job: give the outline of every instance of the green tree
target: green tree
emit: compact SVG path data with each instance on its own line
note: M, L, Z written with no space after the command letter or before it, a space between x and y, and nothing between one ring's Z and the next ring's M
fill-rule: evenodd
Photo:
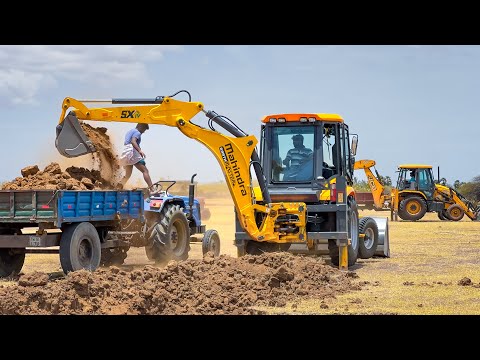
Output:
M464 196L471 201L475 203L479 201L480 201L480 175L474 177L471 182L463 183L459 186L458 191Z
M361 191L363 192L370 191L370 188L367 182L368 181L362 180L359 181L358 178L354 177L353 182L353 187L355 190L356 191Z

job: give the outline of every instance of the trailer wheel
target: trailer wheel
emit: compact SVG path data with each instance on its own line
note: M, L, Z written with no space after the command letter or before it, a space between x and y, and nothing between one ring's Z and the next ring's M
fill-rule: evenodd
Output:
M1 248L0 251L0 277L7 277L11 275L17 275L21 270L24 264L25 256L25 249L21 249Z
M427 205L425 201L422 197L416 196L411 196L402 200L399 205L399 215L401 219L405 220L416 221L421 219L425 214L427 210Z
M363 239L359 239L359 257L363 259L367 259L373 257L376 251L379 239L379 234L378 227L376 222L373 218L369 217L365 217L359 220L359 233L365 235Z
M187 260L190 247L190 231L187 218L182 208L178 205L166 205L160 215L160 220L153 228L150 234L150 239L151 245L146 246L147 257L157 263L166 263L170 260Z
M204 256L207 252L211 251L213 252L215 257L218 257L220 253L220 239L219 235L217 231L212 229L208 229L205 233L202 240L202 252Z
M358 256L359 247L358 226L358 210L356 202L353 200L349 200L348 213L347 217L348 225L347 229L348 233L348 236L352 243L348 246L348 267L352 266L356 263ZM339 256L339 249L336 243L336 239L328 239L328 249L332 265L339 266L340 261Z
M82 269L93 271L99 267L101 258L101 245L99 235L96 228L90 222L83 222L70 225L63 230L60 242L60 250L59 248L61 267L66 274L72 271L76 271Z
M460 221L464 216L464 211L461 207L461 206L457 204L454 204L452 205L446 209L446 213L449 219L453 221Z

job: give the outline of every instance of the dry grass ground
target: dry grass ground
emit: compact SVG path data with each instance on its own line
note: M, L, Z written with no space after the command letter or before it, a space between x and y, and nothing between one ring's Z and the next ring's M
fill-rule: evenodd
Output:
M418 222L390 222L390 238L391 258L376 258L358 261L352 269L359 275L358 281L367 281L368 285L357 291L327 301L328 308L313 300L296 303L293 309L290 303L284 309L267 309L271 313L318 314L344 313L349 314L480 314L480 261L480 222L473 222L467 218L459 222L440 221L435 214L427 214L425 218ZM236 249L233 244L234 236L234 219L233 204L230 198L220 198L206 197L207 205L213 216L206 222L207 228L217 229L221 239L221 253L236 256ZM27 255L23 271L28 272L35 270L52 273L61 271L58 255L54 254L42 255ZM146 258L143 248L132 248L126 261L126 265L135 267L153 263ZM192 243L191 258L198 258L202 256L201 243ZM389 212L377 212L364 210L360 212L361 216L388 216ZM462 286L457 283L464 277L469 277L473 283L469 286Z

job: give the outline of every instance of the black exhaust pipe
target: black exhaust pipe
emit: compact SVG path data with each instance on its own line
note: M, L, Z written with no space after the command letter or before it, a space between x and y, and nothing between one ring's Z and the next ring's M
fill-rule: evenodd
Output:
M191 219L193 218L193 212L194 196L195 188L194 179L197 174L194 174L191 178L191 182L189 185L189 200L188 198L189 205L188 218Z

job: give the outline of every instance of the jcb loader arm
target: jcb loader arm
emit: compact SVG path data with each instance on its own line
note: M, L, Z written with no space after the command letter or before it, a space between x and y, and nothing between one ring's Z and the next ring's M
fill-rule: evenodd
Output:
M62 111L57 129L56 146L61 154L68 157L80 156L96 150L82 129L79 120L145 123L176 127L186 136L200 142L212 152L220 165L233 200L240 224L253 240L261 242L265 241L281 243L306 242L306 204L299 202L272 203L265 182L256 148L258 140L253 136L246 134L233 124L213 111L205 111L202 102L179 101L167 96L151 99L81 100L66 97L62 104ZM189 121L202 110L208 118L235 136L231 137L216 131L204 128ZM254 168L266 205L255 204L251 182L250 165ZM113 104L121 104L126 106L95 108L89 108L83 103L98 102ZM74 107L66 117L67 109ZM151 104L140 106L137 104Z

